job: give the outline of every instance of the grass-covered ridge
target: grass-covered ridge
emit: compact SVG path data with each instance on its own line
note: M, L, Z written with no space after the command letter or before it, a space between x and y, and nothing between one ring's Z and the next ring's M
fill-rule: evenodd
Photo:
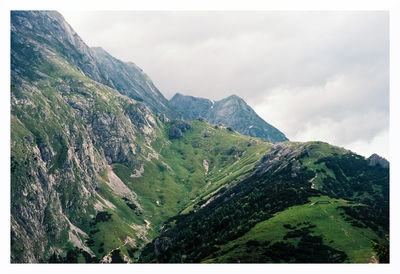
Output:
M388 228L387 203L374 203L363 197L372 197L377 201L387 199L387 170L377 166L369 166L365 159L348 151L322 142L294 143L287 142L270 146L262 158L254 167L250 175L237 182L228 184L205 197L196 201L178 216L170 219L159 238L146 246L141 257L142 262L316 262L351 262L364 263L379 260L371 242L378 242L384 247ZM335 180L342 172L346 177ZM319 177L319 184L316 188L315 180ZM364 187L359 189L361 183Z

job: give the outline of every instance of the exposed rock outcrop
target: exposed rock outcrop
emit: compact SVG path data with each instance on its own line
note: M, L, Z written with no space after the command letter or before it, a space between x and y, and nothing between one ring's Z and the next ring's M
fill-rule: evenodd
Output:
M388 161L384 158L374 153L369 158L368 156L367 160L370 166L380 166L384 168L389 168L390 165Z
M264 155L263 156L260 161L256 163L255 167L256 173L260 176L266 173L271 170L275 173L285 168L290 164L292 165L292 172L291 176L296 178L296 170L298 170L299 166L297 162L296 158L299 154L303 152L306 145L304 144L296 147L291 144L287 143L288 144L274 144L271 148L271 152Z
M91 221L91 216L103 208L113 209L117 207L100 196L97 190L101 188L99 179L109 164L123 164L127 166L134 166L147 157L146 148L154 140L158 122L149 107L143 103L120 94L111 83L117 75L112 74L104 78L108 69L77 35L59 13L50 11L12 11L11 16L11 203L11 262L37 262L47 259L51 252L62 255L65 237L75 246L91 253L84 240L85 235L78 229ZM133 67L124 75L125 79L137 72L126 87L135 86L137 92L141 91L145 102L147 98L151 98L153 108L166 101L143 72L139 68L112 59L116 66ZM135 194L109 174L111 178L110 189L141 209ZM141 145L135 141L138 137L146 142ZM122 90L121 77L118 88Z

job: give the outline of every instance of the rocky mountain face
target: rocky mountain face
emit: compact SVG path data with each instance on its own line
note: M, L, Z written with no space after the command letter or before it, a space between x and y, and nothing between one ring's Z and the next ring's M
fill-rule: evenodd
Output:
M240 133L249 136L263 138L272 143L283 142L288 140L284 134L274 127L266 122L260 117L248 106L244 100L237 96L233 95L219 101L214 102L207 99L182 95L178 93L171 98L170 102L182 115L184 119L191 120L200 117L204 118L212 124L221 124L232 127Z
M145 104L122 95L117 91L94 80L101 78L103 74L88 48L57 12L37 12L12 12L11 17L11 198L11 230L12 250L11 261L16 262L37 262L44 259L51 253L59 254L68 242L86 252L90 258L94 254L85 243L88 233L79 228L90 222L91 218L103 208L114 207L99 193L104 183L118 195L140 208L133 192L122 185L113 185L108 167L119 162L131 167L141 164L142 160L151 156L153 152L149 145L155 138L155 132L159 126L159 120Z
M172 118L177 118L179 115L155 86L149 77L137 66L131 62L123 62L115 58L99 47L90 48L91 53L95 60L102 77L98 81L113 88L123 94L138 101L144 102L156 113L160 113Z
M15 263L184 262L353 262L388 261L389 205L389 165L377 155L366 159L349 151L320 142L299 143L287 142L276 144L242 135L226 126L211 124L200 119L189 121L167 119L175 116L149 79L134 64L121 62L99 49L89 49L57 12L17 11L11 14L11 262ZM254 112L239 98L234 96L214 103L204 100L193 105L191 119L209 112L207 107L217 109L211 116L217 124L223 124L222 116L231 116L245 124L236 113L255 123ZM194 105L204 108L195 111Z
M375 153L368 157L367 161L368 161L370 166L376 166L378 165L384 168L389 168L389 163L385 158L381 157Z
M30 66L26 67L24 63L33 58L31 49L29 45L34 41L41 44L41 48L49 48L56 49L58 54L67 60L86 76L93 80L106 85L135 100L145 102L153 112L164 114L171 118L176 118L178 115L174 109L170 106L168 101L155 86L151 80L141 69L131 62L125 63L113 57L101 48L89 48L58 12L50 11L12 11L11 26L12 40L14 49L20 47L19 56L15 56L12 60L14 68L29 70L34 70L34 67ZM33 52L33 54L38 54L38 52Z

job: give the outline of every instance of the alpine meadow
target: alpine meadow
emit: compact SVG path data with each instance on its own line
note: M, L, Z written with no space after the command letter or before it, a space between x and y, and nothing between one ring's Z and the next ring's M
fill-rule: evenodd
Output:
M177 93L168 101L146 73L134 63L121 61L100 47L89 47L58 11L11 11L11 81L10 92L11 114L11 228L11 263L389 263L389 161L375 153L364 157L346 148L321 141L294 141L272 121L266 121L240 96L232 94L216 101Z

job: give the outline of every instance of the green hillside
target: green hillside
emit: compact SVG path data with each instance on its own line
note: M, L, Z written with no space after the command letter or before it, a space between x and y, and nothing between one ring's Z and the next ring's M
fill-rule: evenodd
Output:
M11 43L11 167L11 230L11 263L183 263L291 262L360 263L389 261L389 163L378 156L372 161L347 150L321 142L290 142L270 143L258 138L241 135L232 128L208 123L201 119L191 121L173 120L175 110L162 103L166 100L141 70L132 64L119 64L116 59L97 49L101 63L93 57L91 51L58 13L50 11L12 12ZM126 92L131 98L113 89L114 84ZM122 78L118 77L118 67L128 73ZM152 108L160 111L164 110L169 113L152 112ZM154 93L157 98L145 97Z
M378 166L369 166L364 159L343 149L338 148L319 142L309 143L290 143L274 145L255 166L252 175L237 183L228 184L218 191L201 199L178 216L171 218L159 237L145 247L141 256L141 262L300 262L351 262L366 263L380 259L373 248L373 241L381 246L387 246L387 236L389 229L387 204L371 201L388 200L388 170ZM380 260L385 262L383 255Z
M223 127L217 128L207 123L195 120L187 123L192 127L178 140L170 140L167 135L172 123L167 123L153 144L155 157L143 163L143 172L140 177L131 177L132 169L120 164L114 164L113 170L125 184L137 193L139 202L143 209L140 214L140 218L151 223L149 227L142 221L142 226L147 239L136 239L139 244L152 239L159 234L159 230L167 219L176 215L183 210L188 210L187 206L193 203L201 197L209 195L228 183L236 182L248 175L259 157L269 149L269 144L258 140L252 140L253 145L248 146L250 138L230 131ZM104 193L103 197L116 204L111 193ZM104 241L94 236L95 243ZM203 164L205 160L208 164L208 171ZM236 151L232 152L232 147L236 147ZM98 235L102 236L101 229ZM125 207L122 202L121 208ZM115 213L120 216L120 212Z
M270 219L256 224L251 230L241 237L225 245L221 246L219 251L203 262L266 262L270 261L277 262L326 262L323 257L323 253L326 249L321 248L319 252L315 243L314 245L315 251L320 253L321 257L319 261L315 254L309 253L305 250L304 245L306 241L306 237L322 237L322 244L339 251L343 251L347 256L343 256L344 262L366 263L375 260L376 255L371 246L371 239L379 239L379 236L369 228L362 228L353 226L349 221L349 218L341 207L351 207L355 205L343 199L335 199L324 196L310 198L310 203L299 206L294 206L276 214ZM279 244L285 247L280 252L275 254L271 247Z

